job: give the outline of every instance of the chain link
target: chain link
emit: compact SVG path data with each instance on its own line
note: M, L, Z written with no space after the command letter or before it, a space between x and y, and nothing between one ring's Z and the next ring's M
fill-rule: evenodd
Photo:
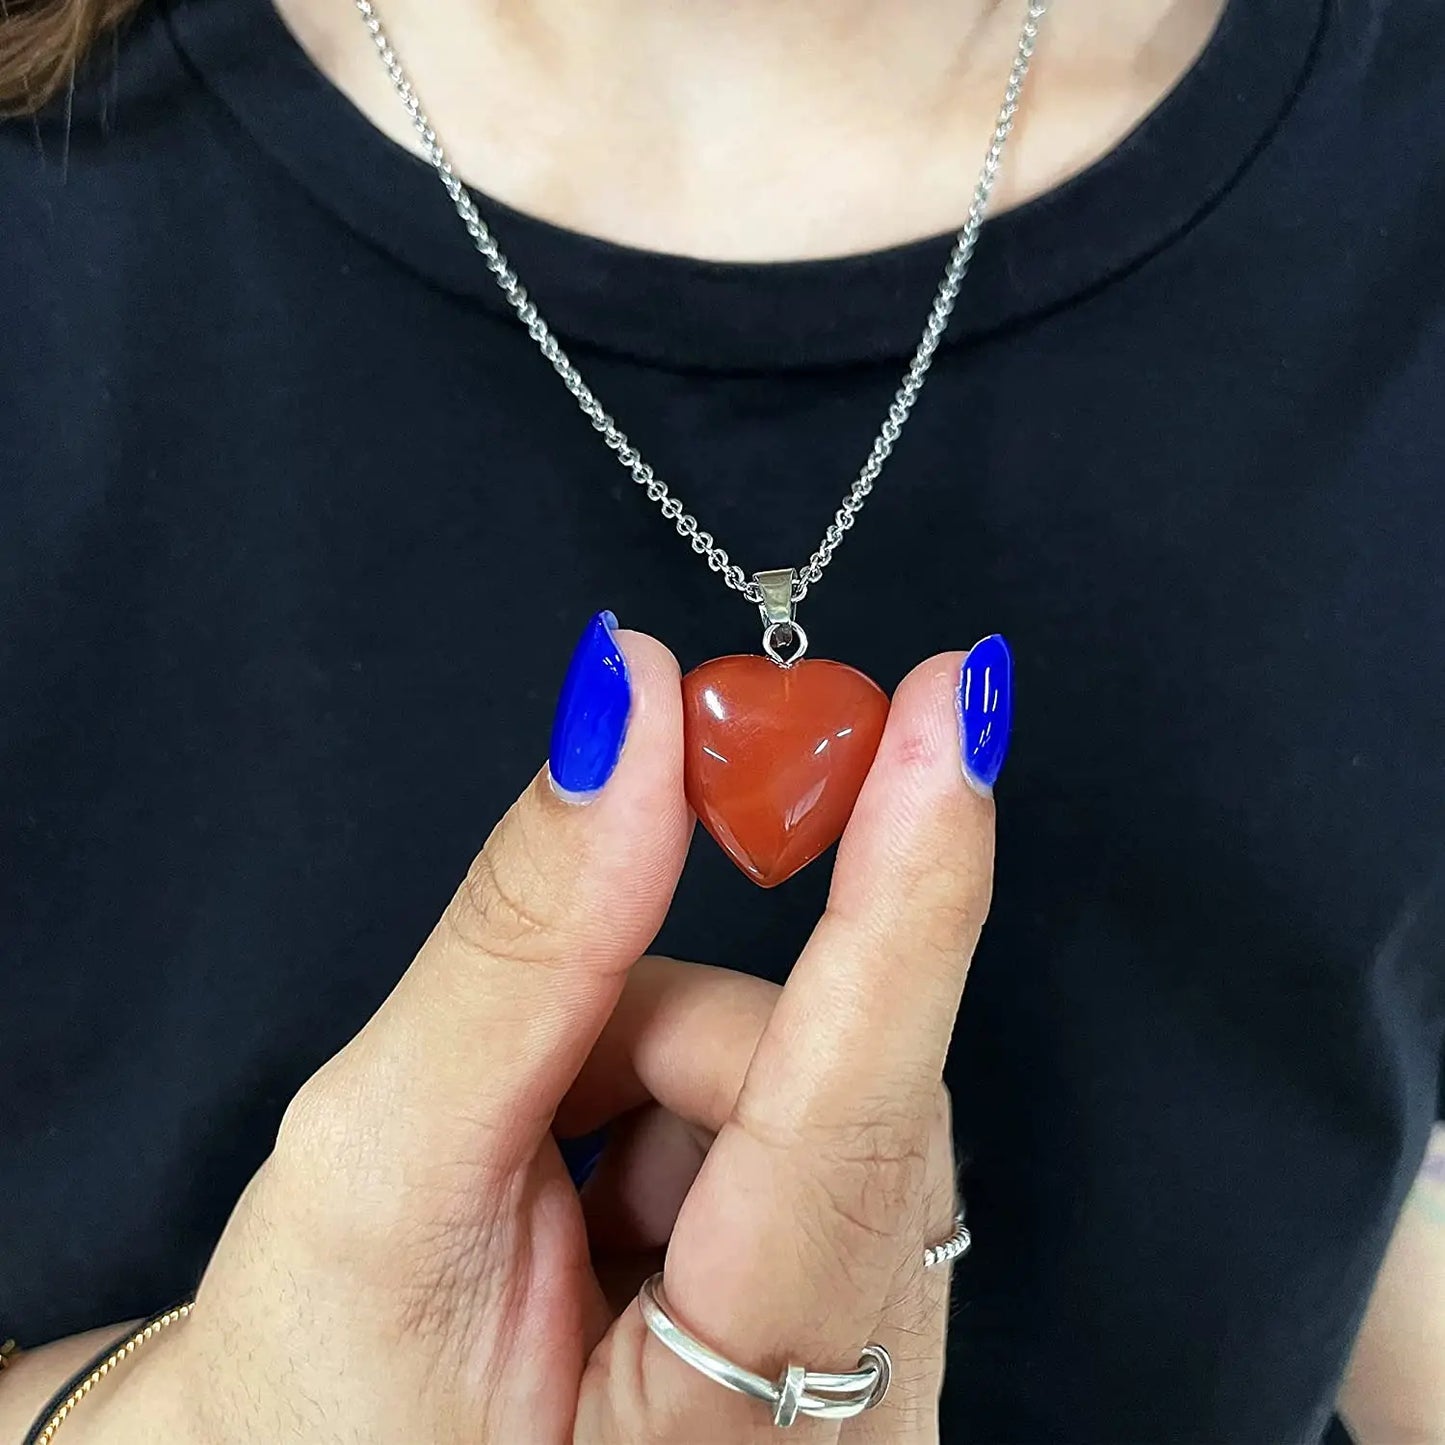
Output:
M479 212L470 192L456 174L384 29L372 0L354 0L423 149L473 242L509 305L596 431L640 488L725 585L756 605L763 600L760 588L663 482L596 397L536 307ZM963 226L958 233L918 345L865 462L793 587L794 601L801 601L818 581L869 497L918 399L947 328L976 247L1031 63L1048 0L1030 0L992 135Z

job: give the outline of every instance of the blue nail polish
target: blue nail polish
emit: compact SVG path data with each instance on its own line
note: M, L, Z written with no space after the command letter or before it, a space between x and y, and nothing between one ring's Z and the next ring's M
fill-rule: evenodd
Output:
M958 703L963 763L970 780L986 792L992 788L1002 770L1008 748L1013 712L1012 653L1002 636L993 635L977 643L965 659L961 672Z
M606 1143L607 1131L603 1129L578 1139L558 1141L558 1146L574 1187L580 1191L596 1169Z
M591 618L575 650L562 685L553 726L549 758L550 775L557 792L572 801L586 801L605 785L615 768L624 743L631 702L631 691L626 664L613 634L618 619L605 610Z

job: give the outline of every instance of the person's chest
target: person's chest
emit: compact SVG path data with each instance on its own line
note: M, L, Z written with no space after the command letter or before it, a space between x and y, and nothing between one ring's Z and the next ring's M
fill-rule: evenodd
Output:
M957 1335L955 1382L973 1422L1024 1420L1022 1356L1047 1360L1057 1410L1118 1422L1140 1361L1170 1400L1221 1421L1271 1392L1229 1350L1233 1386L1222 1394L1179 1346L1186 1315L1284 1349L1266 1302L1294 1289L1324 1246L1307 1225L1282 1249L1284 1224L1324 1208L1357 1232L1334 1240L1342 1294L1312 1328L1338 1354L1409 1141L1391 1047L1422 1058L1439 994L1410 911L1432 885L1445 819L1434 642L1445 620L1444 557L1432 496L1445 448L1437 406L1440 315L1386 235L1341 256L1245 193L1134 274L1060 311L946 351L879 487L804 610L814 653L857 664L889 687L923 655L1002 630L1018 658L1017 734L1004 783L996 903L966 1000L951 1077L971 1205L990 1246L961 1278L974 1327ZM543 759L554 690L576 629L599 606L664 639L685 664L756 646L758 621L648 505L521 333L493 314L424 283L261 175L157 222L136 208L120 274L87 264L37 269L26 361L5 363L15 401L0 432L9 474L3 788L14 862L6 884L16 1056L45 1060L6 1086L77 1147L91 1134L91 1090L123 1087L134 1131L152 1123L115 1196L58 1216L66 1156L17 1144L13 1163L40 1182L11 1296L47 1325L133 1312L142 1282L199 1261L298 1082L357 1028L402 969L484 834ZM897 380L901 358L837 369L671 369L584 347L576 359L633 440L746 570L803 562L864 456ZM826 859L777 892L757 892L700 836L661 948L780 978L826 899ZM139 1239L160 1198L179 1188L184 1222L65 1295L75 1319L57 1316L45 1244L57 1230L98 1239L117 1219ZM1244 1191L1266 1223L1202 1274L1196 1232ZM1144 1252L1149 1276L1120 1284L1108 1259L1112 1238ZM1129 1342L1116 1358L1086 1347L1102 1317Z

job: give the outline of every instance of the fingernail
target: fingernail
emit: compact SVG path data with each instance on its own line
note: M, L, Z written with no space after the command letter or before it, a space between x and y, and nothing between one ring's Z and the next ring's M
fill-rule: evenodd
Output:
M993 635L978 642L963 661L958 696L962 757L966 778L978 791L989 795L1002 770L1009 745L1013 711L1011 651L1002 636Z
M577 1140L559 1141L559 1148L573 1184L579 1192L595 1171L605 1146L607 1131L603 1129Z
M554 790L567 801L587 802L606 784L617 764L625 738L632 694L626 664L613 634L618 621L611 612L603 611L591 618L575 650L562 685L553 725L548 767Z

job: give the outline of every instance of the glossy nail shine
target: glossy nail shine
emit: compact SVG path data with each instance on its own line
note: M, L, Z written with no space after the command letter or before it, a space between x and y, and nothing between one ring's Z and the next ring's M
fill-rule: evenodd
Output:
M603 610L590 620L575 650L563 682L554 719L548 765L554 787L564 797L573 801L586 801L606 784L617 764L624 743L631 703L631 690L625 660L613 634L618 622L613 614Z
M984 791L991 790L1002 770L1008 749L1013 713L1013 668L1011 651L1002 636L994 635L979 642L967 655L961 671L958 698L962 759L969 780Z

